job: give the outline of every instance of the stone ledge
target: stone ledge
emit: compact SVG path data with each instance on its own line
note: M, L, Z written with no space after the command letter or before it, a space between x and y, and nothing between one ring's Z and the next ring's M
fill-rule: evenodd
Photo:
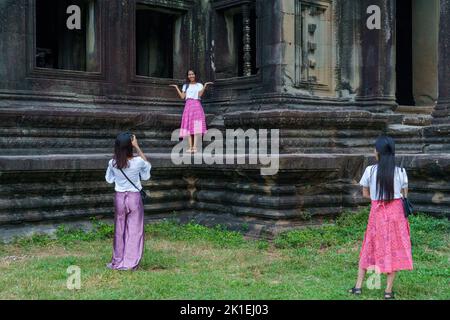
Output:
M91 110L81 109L69 109L57 108L55 109L43 107L24 107L19 109L5 108L0 108L0 116L2 125L7 126L32 125L38 127L48 126L50 123L54 128L71 126L69 128L121 128L129 126L134 127L138 124L142 123L149 127L154 126L162 127L163 126L178 126L181 119L181 114L164 114L160 112L127 111L107 110L101 110L95 109Z
M55 154L51 155L39 155L35 156L27 155L0 156L0 172L17 171L27 170L34 171L69 170L95 170L106 169L107 163L111 158L111 154L93 154L89 155L79 154ZM373 156L365 154L298 154L279 154L280 166L280 170L334 169L344 165L346 161L363 161L367 159L373 159ZM170 154L166 153L159 153L147 155L154 168L207 169L216 169L221 168L229 170L253 170L260 169L261 165L257 164L225 164L226 160L223 165L194 164L194 156L191 157L193 165L188 164L176 165L172 163ZM423 166L429 164L445 165L450 166L450 154L397 154L397 160L404 163L403 166L407 167ZM227 156L223 159L234 159L234 163L239 159L248 159L248 155L236 156Z
M0 156L0 171L20 171L24 170L37 171L66 170L95 170L106 169L108 161L111 159L111 154L93 154L89 155L81 154L55 154L51 155L22 155ZM336 154L279 154L280 165L280 169L284 170L305 169L330 169L338 167L336 161L360 160L363 155ZM172 163L170 154L166 153L160 154L148 154L147 156L153 167L166 168L214 169L221 168L229 170L253 170L260 169L261 165L257 164L248 164L248 155L236 156L224 156L224 165L218 165L194 164L195 158L191 157L192 165L188 164L176 165ZM246 159L246 164L236 164L239 159ZM233 159L235 164L226 164L227 159Z
M224 114L224 123L227 128L239 127L240 126L247 127L251 125L263 128L320 128L320 126L336 128L370 128L385 129L388 120L380 117L367 111L324 111L322 110L312 111L280 109L274 110L262 110L233 112Z
M261 176L259 165L174 165L167 153L150 154L150 159L153 165L152 180L144 184L151 192L151 203L145 205L147 217L158 216L164 212L167 217L173 216L171 212L193 210L201 222L211 218L210 223L232 219L235 227L247 221L255 234L276 233L283 229L325 219L331 219L343 211L368 203L361 196L361 189L358 182L365 166L374 162L373 156L365 154L280 154L280 172L274 176ZM112 197L113 188L105 183L104 174L110 154L93 154L89 155L7 156L0 156L0 174L2 178L0 201L0 226L15 224L19 230L22 223L32 223L81 220L101 214L112 215L113 209ZM428 154L411 155L400 154L397 161L409 171L411 199L417 209L437 216L449 217L448 179L450 175L450 155ZM39 188L43 181L47 181L46 188Z

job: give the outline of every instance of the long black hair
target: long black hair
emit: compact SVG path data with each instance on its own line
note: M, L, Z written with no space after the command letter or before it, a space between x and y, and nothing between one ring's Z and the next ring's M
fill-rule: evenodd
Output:
M377 174L376 186L377 194L377 198L388 202L394 200L394 180L396 167L395 160L395 143L393 139L387 136L381 136L376 140L375 147L376 151L378 155Z
M114 162L114 166L119 169L124 169L122 168L128 167L128 158L133 157L133 153L132 140L133 135L128 132L123 132L125 133L120 133L117 137L115 141L114 156L113 155Z

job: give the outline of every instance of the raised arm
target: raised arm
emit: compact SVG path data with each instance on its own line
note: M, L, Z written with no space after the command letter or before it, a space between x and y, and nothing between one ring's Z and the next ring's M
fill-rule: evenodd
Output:
M200 91L199 92L199 97L202 97L204 93L205 92L208 85L212 85L214 83L212 82L209 82L205 83L205 84L202 90Z
M178 86L179 85L172 84L174 85L170 85L168 86L174 87L177 91L178 94L181 99L185 99L186 95L186 93L181 91Z
M136 136L133 135L132 141L132 145L135 149L138 154L143 160L148 162L148 161L145 155L140 148L138 144Z

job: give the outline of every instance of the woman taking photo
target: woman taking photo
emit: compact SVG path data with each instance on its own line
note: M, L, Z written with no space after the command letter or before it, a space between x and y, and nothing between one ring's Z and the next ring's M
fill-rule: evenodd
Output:
M150 176L151 165L142 151L135 136L129 133L122 133L117 136L115 143L114 156L109 162L105 178L108 183L115 183L115 216L114 221L115 225L114 232L113 254L111 263L107 264L107 268L119 270L136 270L143 255L144 241L144 209L140 191L142 189L141 180L148 180ZM133 156L133 147L136 151L139 156Z
M408 178L405 170L395 166L395 144L393 138L383 136L377 139L375 146L376 165L367 167L360 182L363 189L363 197L371 198L371 207L369 219L360 254L359 271L355 287L348 291L353 294L358 295L362 293L362 285L366 272L369 268L381 273L387 274L387 285L384 295L384 299L394 299L393 284L397 270L413 270L409 224L404 212L402 197L407 197L408 189Z
M180 98L186 101L182 118L180 133L180 137L183 138L188 137L189 145L188 153L197 153L197 140L199 135L205 134L207 130L204 111L200 102L201 98L206 90L208 85L213 84L212 82L208 82L203 86L201 83L197 82L195 71L189 70L187 73L187 78L185 83L183 86L181 92L177 85L169 85L176 89Z

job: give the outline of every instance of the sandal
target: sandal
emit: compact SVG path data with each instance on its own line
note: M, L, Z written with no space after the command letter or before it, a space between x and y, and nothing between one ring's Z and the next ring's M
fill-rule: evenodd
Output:
M348 293L356 295L361 295L362 293L362 289L360 288L356 288L354 287L350 289L349 288Z
M197 153L197 148L195 147L192 148L192 153Z
M395 299L395 295L394 292L387 293L389 292L384 292L384 299L387 300L393 300Z

